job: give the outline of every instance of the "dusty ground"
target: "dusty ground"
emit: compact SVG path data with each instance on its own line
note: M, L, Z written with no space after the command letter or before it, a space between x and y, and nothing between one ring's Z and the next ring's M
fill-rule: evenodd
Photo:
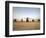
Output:
M18 30L16 31L21 30L39 30L40 28L40 22L14 22L13 25L13 30L15 31Z

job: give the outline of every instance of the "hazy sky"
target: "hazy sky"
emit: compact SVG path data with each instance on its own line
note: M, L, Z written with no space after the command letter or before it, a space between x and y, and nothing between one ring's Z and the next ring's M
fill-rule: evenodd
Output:
M27 18L27 17L35 19L40 18L40 8L33 8L29 7L31 8L27 7L13 7L13 18L15 19L16 18L20 19L23 18Z

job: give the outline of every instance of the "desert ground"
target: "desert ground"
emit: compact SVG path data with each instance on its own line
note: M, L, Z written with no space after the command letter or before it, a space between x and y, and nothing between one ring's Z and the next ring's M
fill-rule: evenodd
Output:
M13 31L25 30L40 30L40 22L13 22Z

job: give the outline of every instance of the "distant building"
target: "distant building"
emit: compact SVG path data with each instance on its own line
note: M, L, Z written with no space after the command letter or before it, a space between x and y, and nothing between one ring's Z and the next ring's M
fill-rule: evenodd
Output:
M26 19L26 22L29 22L28 16Z
M21 19L21 22L23 22L23 19Z
M15 19L12 21L16 22L18 20Z

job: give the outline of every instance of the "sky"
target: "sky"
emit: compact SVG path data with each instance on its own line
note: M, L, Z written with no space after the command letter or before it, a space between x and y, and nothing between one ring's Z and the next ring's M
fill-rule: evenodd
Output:
M18 19L27 18L27 17L35 19L40 18L40 8L36 8L26 7L13 7L13 16L14 20L16 17Z

